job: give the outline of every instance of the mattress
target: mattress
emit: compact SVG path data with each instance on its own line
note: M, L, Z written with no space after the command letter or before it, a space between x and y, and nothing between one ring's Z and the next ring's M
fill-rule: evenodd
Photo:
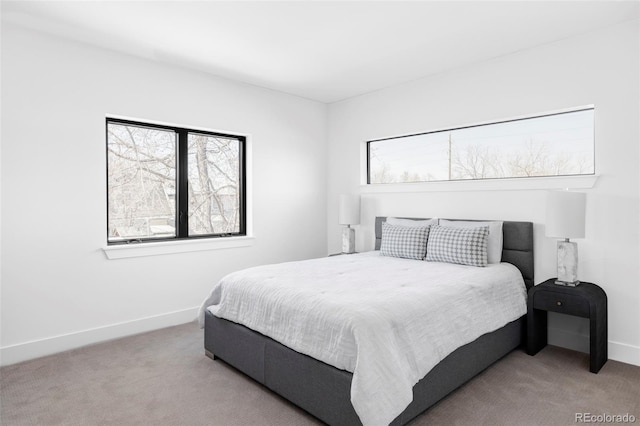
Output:
M526 291L520 271L512 265L504 263L481 268L468 266L385 257L377 251L256 267L233 273L223 278L214 288L199 310L202 322L206 308L217 316L240 324L266 335L292 349L336 367L353 373L351 400L355 410L364 425L388 424L412 401L412 387L441 360L459 347L526 314Z

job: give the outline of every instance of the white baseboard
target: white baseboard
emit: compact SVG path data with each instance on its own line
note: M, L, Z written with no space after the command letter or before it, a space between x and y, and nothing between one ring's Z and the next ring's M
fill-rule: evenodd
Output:
M611 359L633 365L640 366L640 347L621 343L620 342L608 341L608 355L609 359Z
M589 336L572 332L558 328L549 327L548 334L548 344L587 353L589 352ZM608 343L608 359L638 366L640 366L640 347L626 344L609 340Z
M197 314L198 308L194 307L168 313L86 330L8 346L0 348L0 365L4 366L76 348L127 336L195 321Z
M548 326L548 344L568 349L585 353L589 353L589 336L559 328Z

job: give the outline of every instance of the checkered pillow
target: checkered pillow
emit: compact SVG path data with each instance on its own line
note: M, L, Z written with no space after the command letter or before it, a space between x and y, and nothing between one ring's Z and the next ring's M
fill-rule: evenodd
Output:
M436 225L431 228L427 247L426 260L431 261L444 262L483 267L487 265L487 241L489 233L489 227L485 226L473 228L455 228Z
M390 225L383 221L382 226L382 234L380 250L380 255L387 256L421 260L425 257L430 226L420 227L411 227Z

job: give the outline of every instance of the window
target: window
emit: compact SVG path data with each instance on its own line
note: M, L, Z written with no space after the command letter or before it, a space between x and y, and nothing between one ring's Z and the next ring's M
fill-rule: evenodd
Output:
M595 173L594 150L594 107L589 107L571 111L503 121L378 140L367 142L367 184L488 179L553 176L586 175Z
M197 238L246 235L245 188L245 137L162 125L107 118L106 122L107 144L107 200L108 244Z

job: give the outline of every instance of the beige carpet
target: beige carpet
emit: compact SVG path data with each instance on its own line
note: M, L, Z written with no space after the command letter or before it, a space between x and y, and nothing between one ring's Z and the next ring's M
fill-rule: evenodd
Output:
M88 347L0 369L0 424L7 426L20 425L225 425L316 425L320 422L222 362L210 360L204 356L202 332L195 324L187 324ZM574 425L576 413L634 415L640 425L640 367L609 361L597 375L588 372L588 355L549 346L533 358L519 350L513 352L415 420L412 425Z

